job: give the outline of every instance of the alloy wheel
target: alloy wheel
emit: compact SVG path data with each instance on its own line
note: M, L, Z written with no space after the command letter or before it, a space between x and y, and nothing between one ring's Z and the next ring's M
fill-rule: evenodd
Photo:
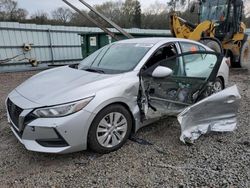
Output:
M108 148L114 147L118 145L121 141L122 142L127 132L128 127L128 123L127 120L124 115L118 112L113 112L108 114L99 122L96 133L97 140L101 146Z
M213 87L213 93L217 93L223 90L223 86L220 80L218 80L214 82Z

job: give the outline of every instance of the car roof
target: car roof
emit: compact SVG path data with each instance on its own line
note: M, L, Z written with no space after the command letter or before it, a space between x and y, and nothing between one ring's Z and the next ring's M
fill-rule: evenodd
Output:
M125 43L129 44L129 43L146 44L157 45L159 43L163 44L161 43L176 42L187 42L197 44L202 46L208 50L212 50L211 49L204 45L196 41L191 40L187 39L178 38L170 37L150 37L148 38L141 38L127 39L118 41L115 43L121 43L119 44Z
M192 42L196 43L195 41L187 40L188 39L183 39L171 37L151 37L147 38L142 38L128 39L119 41L116 43L139 43L146 44L144 43L149 44L156 44L160 42L172 42L181 41Z

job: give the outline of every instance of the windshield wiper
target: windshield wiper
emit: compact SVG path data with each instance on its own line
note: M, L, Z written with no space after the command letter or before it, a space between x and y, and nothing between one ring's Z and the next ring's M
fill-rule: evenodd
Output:
M90 68L84 69L83 70L90 72L94 72L103 74L106 73L102 70L95 69Z

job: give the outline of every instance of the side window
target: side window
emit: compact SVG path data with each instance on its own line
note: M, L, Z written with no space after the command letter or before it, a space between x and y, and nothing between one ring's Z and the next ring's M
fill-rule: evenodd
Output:
M203 46L199 45L198 46L199 50L202 51L206 51L206 50Z
M179 73L179 59L175 56L177 56L177 50L175 44L169 44L167 45L162 47L156 51L153 55L148 61L145 65L146 69L148 69L152 72L157 66L164 66L169 68L173 70L173 75L178 75Z
M207 79L210 75L217 61L217 56L213 54L205 54L207 53L201 54L196 54L194 53L199 51L200 52L204 51L205 53L206 49L205 48L199 45L191 43L183 42L184 43L180 43L181 47L183 53L188 52L193 52L194 54L184 55L183 57L183 61L185 73L187 77L194 77Z
M207 50L203 47L199 45L192 43L185 42L181 42L180 44L182 52L182 53L189 52L205 51ZM188 62L197 61L195 60L202 59L204 56L201 54L194 54L193 56L183 57L183 61L187 63Z
M181 49L183 53L188 52L204 51L206 51L206 50L203 46L193 43L184 42L180 42Z
M192 59L192 61L184 61L184 67L185 73L187 77L194 77L199 78L206 79L209 77L213 70L218 58L217 57L216 55L212 54L188 54L190 55L185 55L184 54L183 59L188 60ZM203 55L203 58L193 58L194 55Z

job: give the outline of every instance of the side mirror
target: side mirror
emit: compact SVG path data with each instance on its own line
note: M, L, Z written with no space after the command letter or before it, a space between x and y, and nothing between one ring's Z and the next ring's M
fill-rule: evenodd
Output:
M161 66L158 66L154 71L153 70L152 77L157 78L163 78L171 75L173 72L170 68L165 67Z

